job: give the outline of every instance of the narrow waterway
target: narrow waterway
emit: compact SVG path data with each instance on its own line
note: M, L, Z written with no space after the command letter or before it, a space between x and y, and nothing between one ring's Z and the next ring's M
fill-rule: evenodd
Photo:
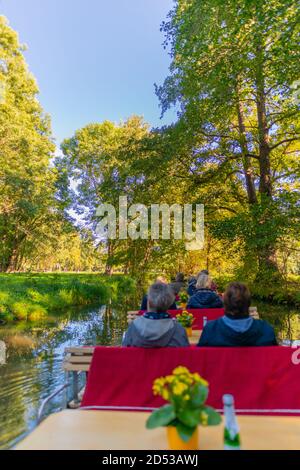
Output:
M64 380L64 373L62 369L62 363L64 350L67 346L86 345L115 345L120 344L123 333L127 327L126 312L126 306L117 308L102 306L102 307L83 309L74 309L52 318L48 318L47 322L37 324L21 323L8 327L0 327L0 339L6 343L7 349L6 364L0 366L0 449L6 449L11 447L35 426L38 409L42 400L57 388ZM289 340L300 340L300 330L299 311L285 307L274 306L264 303L256 303L260 315L272 323L279 338ZM59 409L63 402L63 394L49 404L47 410L48 414Z
M64 382L64 373L62 369L62 361L65 347L73 345L116 345L120 343L123 332L126 328L126 312L119 308L103 307L66 311L62 316L50 319L45 323L36 324L20 323L14 327L0 328L0 339L7 344L7 353L6 364L0 366L0 449L5 449L11 447L35 426L39 406L42 400L55 390L58 386ZM51 403L45 412L50 413L59 409L63 402L63 393Z

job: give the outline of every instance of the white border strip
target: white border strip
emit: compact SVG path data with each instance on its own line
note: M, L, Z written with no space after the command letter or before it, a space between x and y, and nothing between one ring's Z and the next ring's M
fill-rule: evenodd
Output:
M122 406L85 406L78 409L83 410L113 410L136 411L152 411L158 408L150 407L144 407ZM235 409L236 413L252 413L256 414L263 413L279 413L296 414L300 414L300 409ZM218 412L223 412L223 409L217 409Z

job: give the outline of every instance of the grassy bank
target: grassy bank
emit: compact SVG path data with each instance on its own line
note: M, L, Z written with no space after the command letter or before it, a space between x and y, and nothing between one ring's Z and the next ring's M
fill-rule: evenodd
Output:
M276 284L274 285L270 279L270 285L259 285L258 283L248 282L244 279L240 282L245 282L249 287L253 298L271 303L275 305L281 305L292 306L300 309L300 276L293 275L286 280L284 280L280 286ZM229 276L220 276L222 277L215 278L220 290L224 291L228 284L236 279Z
M117 300L121 292L123 297L132 295L134 291L134 281L128 277L122 275L106 276L98 274L78 273L47 273L25 274L0 274L0 320L9 321L18 321L22 320L35 321L42 319L51 313L59 312L64 309L73 306L81 306L106 303L109 299Z

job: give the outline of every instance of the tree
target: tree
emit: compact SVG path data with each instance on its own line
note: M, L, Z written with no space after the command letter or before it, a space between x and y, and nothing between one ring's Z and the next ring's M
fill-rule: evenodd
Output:
M17 270L22 260L27 241L31 238L38 237L41 232L45 234L49 228L49 223L55 216L54 204L55 187L54 189L55 171L49 164L54 151L54 145L51 138L50 123L49 117L43 113L42 109L37 99L38 89L36 82L28 70L23 53L24 48L20 45L17 34L9 27L5 18L1 15L0 20L0 88L1 92L0 103L0 188L1 195L0 206L0 271Z
M186 167L186 177L195 188L202 186L200 196L204 188L210 192L209 212L215 205L215 219L211 226L215 236L232 241L239 240L251 259L252 271L256 271L253 261L257 257L259 277L269 280L270 272L277 277L278 271L276 252L278 241L286 237L289 231L299 228L299 185L296 180L299 175L299 104L294 98L293 84L299 76L300 67L298 42L299 26L299 11L296 1L278 0L250 0L246 1L232 0L178 0L162 28L166 35L166 46L170 44L172 61L169 76L163 85L157 88L163 112L174 104L178 104L180 121L170 131L174 138L184 142L186 155L178 158L177 152L173 154L173 164L178 168Z

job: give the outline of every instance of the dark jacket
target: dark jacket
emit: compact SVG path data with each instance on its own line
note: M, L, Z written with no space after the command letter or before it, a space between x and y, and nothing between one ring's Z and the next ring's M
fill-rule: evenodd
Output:
M241 319L235 318L230 315L225 315L225 316L213 321L209 321L204 328L201 337L197 346L233 347L232 346L271 346L278 345L273 327L263 320L256 320L248 316Z
M161 319L146 318L145 316L140 316L132 322L124 336L122 343L122 346L128 346L148 348L171 347L184 347L189 346L189 343L185 329L174 319L170 317Z
M189 282L188 285L187 292L190 297L195 294L196 290L197 290L196 287L197 280L196 278L192 278Z
M209 289L197 289L195 293L191 296L188 302L187 307L193 309L193 308L197 309L206 308L222 308L223 306L223 302L221 298L213 291Z
M197 279L195 278L194 277L191 281L190 279L187 290L189 296L190 296L194 295L197 291L196 285L197 283ZM218 289L218 287L216 283L212 281L211 288L211 290L216 292Z
M145 311L147 311L147 303L148 297L146 293L143 298L141 304L140 310ZM170 307L169 310L176 310L177 308L175 301Z

